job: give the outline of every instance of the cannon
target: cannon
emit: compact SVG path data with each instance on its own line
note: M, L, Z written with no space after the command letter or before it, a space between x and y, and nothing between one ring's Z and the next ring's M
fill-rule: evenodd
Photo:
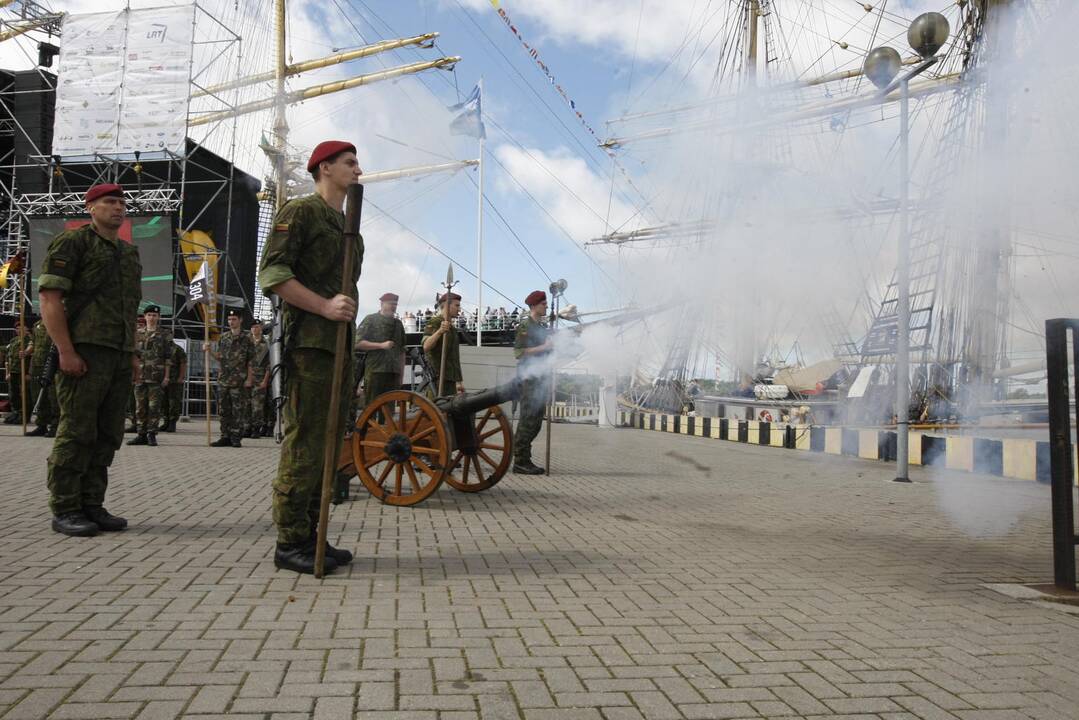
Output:
M418 504L434 493L444 481L457 490L465 492L479 492L491 488L503 478L512 460L512 425L499 405L519 398L522 383L516 379L495 388L432 400L421 394L400 390L383 393L360 414L338 464L339 472L357 475L371 494L385 504L406 506Z

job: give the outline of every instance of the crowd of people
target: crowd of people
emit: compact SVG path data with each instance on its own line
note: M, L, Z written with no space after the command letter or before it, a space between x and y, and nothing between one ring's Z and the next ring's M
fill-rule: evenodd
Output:
M380 310L355 325L364 244L357 227L346 227L345 201L362 199L356 183L361 173L354 144L329 140L315 147L306 167L315 183L315 193L288 201L278 211L263 250L258 279L261 290L282 300L284 402L281 408L282 441L277 471L270 483L272 516L276 529L275 566L301 573L329 573L353 560L352 552L328 544L319 490L327 457L338 458L355 387L354 351L366 353L363 383L367 404L403 383L405 331L422 332L431 397L464 393L459 331L471 329L513 330L520 378L519 415L513 446L513 473L540 474L546 471L531 462L531 445L539 431L550 388L541 364L553 349L546 319L547 295L538 289L523 299L528 311L491 310L461 314L461 295L447 291L438 299L438 309L396 317L398 297L389 291L380 297ZM42 322L36 346L21 331L13 355L38 355L47 340L55 349L55 414L47 407L38 434L55 436L46 471L53 530L72 537L124 530L129 522L104 508L110 466L123 441L125 411L134 404L131 445L156 446L156 432L176 430L169 411L187 362L169 333L160 326L160 308L142 303L139 249L118 236L128 210L122 186L100 183L84 193L90 224L62 232L49 244L38 280ZM221 432L213 447L240 447L242 438L268 432L269 348L258 323L245 330L240 309L228 312L228 327L213 346L204 346L218 364L217 398ZM18 412L28 415L34 404L24 396ZM385 462L408 463L385 450ZM359 212L348 215L358 225ZM336 419L326 411L338 407ZM30 373L38 374L36 358Z
M507 311L504 306L494 309L488 306L483 314L482 331L495 331L514 330L522 319L527 313L515 308L511 311ZM413 311L406 311L400 318L406 333L413 333L422 331L427 322L437 313L433 309ZM478 307L470 312L466 311L452 320L453 327L473 333L477 328L480 322L480 315Z

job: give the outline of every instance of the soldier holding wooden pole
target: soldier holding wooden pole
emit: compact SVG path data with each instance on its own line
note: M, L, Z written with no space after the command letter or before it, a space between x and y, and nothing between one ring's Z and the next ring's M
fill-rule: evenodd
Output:
M258 279L263 292L281 297L285 340L286 401L283 408L284 435L277 475L273 482L273 517L278 533L274 562L277 567L320 576L352 561L352 552L330 546L325 540L329 496L326 470L332 483L334 461L339 453L351 384L341 380L351 376L351 335L357 310L356 289L363 257L363 242L357 231L362 187L355 184L361 173L354 144L329 140L317 145L306 165L315 182L315 194L287 202L279 210L264 250ZM346 195L350 201L348 219L357 227L347 227L344 210ZM320 480L325 487L320 498Z

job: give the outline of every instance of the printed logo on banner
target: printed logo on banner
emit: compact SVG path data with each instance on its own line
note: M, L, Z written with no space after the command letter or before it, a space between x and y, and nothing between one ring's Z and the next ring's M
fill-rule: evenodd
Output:
M163 44L166 38L168 26L160 23L153 23L150 30L145 37L149 40L156 40Z

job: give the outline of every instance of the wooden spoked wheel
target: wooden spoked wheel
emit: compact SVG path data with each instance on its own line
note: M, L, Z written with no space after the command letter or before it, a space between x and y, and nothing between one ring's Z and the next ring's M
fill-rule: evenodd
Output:
M419 503L435 492L444 479L449 458L449 438L442 415L428 399L418 394L406 391L391 391L380 396L366 408L357 421L352 441L354 463L361 481L370 492L383 503L400 506L407 506Z
M465 492L478 492L488 489L498 483L509 468L512 457L512 428L509 420L497 405L480 412L475 426L479 447L471 453L455 449L445 481L455 489Z

